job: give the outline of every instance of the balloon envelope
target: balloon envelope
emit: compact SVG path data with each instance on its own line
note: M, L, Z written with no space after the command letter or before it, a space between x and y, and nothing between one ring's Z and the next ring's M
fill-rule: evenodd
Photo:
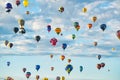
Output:
M62 47L64 51L67 47L67 44L65 43L64 44L63 42Z
M105 25L107 24L101 24L100 27L103 31L105 30L107 26Z
M36 70L38 71L40 69L40 65L36 65Z
M65 71L66 70L69 75L70 73L73 69L73 66L70 64L69 64L65 67Z
M116 33L116 34L119 40L120 38L120 31L119 29Z
M26 78L29 78L31 76L31 72L26 72Z
M8 66L10 66L10 62L8 60L7 65Z
M80 72L84 71L83 70L83 66L80 66Z
M13 33L17 33L19 30L19 28L18 27L14 27L13 31L15 32Z
M24 73L26 72L26 68L24 68L22 69Z
M36 37L35 35L35 39L38 43L39 42L41 38L38 34Z

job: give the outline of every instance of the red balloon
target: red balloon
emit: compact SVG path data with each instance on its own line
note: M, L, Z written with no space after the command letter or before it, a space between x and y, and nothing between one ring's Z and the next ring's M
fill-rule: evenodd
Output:
M119 40L120 38L120 30L118 30L116 34L118 38Z
M52 38L50 41L50 43L54 46L56 46L56 43L59 41L55 38Z
M101 70L99 69L101 69L101 64L97 64L97 69Z

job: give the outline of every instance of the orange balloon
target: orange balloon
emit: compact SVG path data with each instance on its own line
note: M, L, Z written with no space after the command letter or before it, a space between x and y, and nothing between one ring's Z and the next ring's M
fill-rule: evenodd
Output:
M89 30L90 29L92 28L92 24L89 23L88 26Z
M75 27L77 31L81 28L80 27L79 25Z
M71 61L71 59L68 59L68 63L72 62Z
M56 28L55 31L58 35L60 34L61 30L61 28Z
M66 58L65 57L64 55L61 55L60 58L62 61Z

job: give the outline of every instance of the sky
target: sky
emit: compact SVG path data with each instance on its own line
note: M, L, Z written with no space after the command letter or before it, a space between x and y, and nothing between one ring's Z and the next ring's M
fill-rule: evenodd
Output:
M119 74L120 74L119 68L120 62L119 63L120 57L120 49L119 45L120 41L116 35L116 33L120 28L120 0L64 0L28 0L30 4L26 7L23 6L23 0L20 0L21 4L17 7L14 0L0 0L0 55L0 79L2 80L8 76L12 76L16 80L27 80L24 73L22 72L22 68L25 67L32 73L31 77L28 79L32 80L35 79L35 75L39 74L42 80L43 77L47 77L51 79L55 79L57 75L58 76L65 76L67 80L71 80L75 79L82 80L120 80ZM23 34L19 33L14 34L13 28L16 27L21 28L18 22L19 18L25 20L25 24L24 27L27 33ZM69 76L65 70L66 65L68 64L67 59L71 59L72 60L70 64L74 67ZM6 3L11 3L13 8L8 14L6 11ZM96 68L96 64L100 63L103 62L106 64L105 67L99 70ZM58 41L55 47L51 45L50 40L55 37ZM5 39L14 44L12 48L4 45ZM74 22L79 22L80 28L77 32L74 26ZM35 66L37 63L41 66L40 70L36 73ZM61 32L58 36L55 31L57 27L61 28ZM39 42L35 41L35 35L39 35L41 38ZM106 24L106 28L103 32L100 26L102 24ZM62 5L64 8L64 12L60 13L58 10ZM63 42L67 44L67 49L63 50L62 46ZM84 67L83 72L79 72L79 66L81 65ZM60 57L61 55L65 55L65 60L61 62ZM51 25L51 30L49 33L47 30L47 25ZM94 23L92 20L93 16L97 16L97 19ZM11 62L11 65L8 67L6 64L7 60ZM50 72L50 66L54 66L55 70ZM92 24L92 28L90 29L86 26L90 23ZM100 54L102 57L99 61L96 56ZM83 8L87 8L87 12L84 13L82 10ZM72 34L76 34L76 37L73 41ZM53 59L50 58L50 54L54 55ZM30 14L26 15L26 11L30 11ZM97 46L94 46L94 42L97 42Z

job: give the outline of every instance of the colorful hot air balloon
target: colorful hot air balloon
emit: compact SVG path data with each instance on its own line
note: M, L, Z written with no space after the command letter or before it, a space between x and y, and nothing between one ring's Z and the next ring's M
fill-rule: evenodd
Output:
M19 30L19 28L18 27L14 27L13 31L15 32L13 33L17 33Z
M83 70L83 66L80 66L80 72L84 71Z
M102 30L103 32L105 30L107 26L105 25L107 24L101 24L100 27Z
M12 8L13 8L11 3L7 3L5 8L7 9L6 12L10 12Z
M44 80L48 80L48 78L46 77L44 78L42 79Z
M97 18L96 16L93 16L92 19L93 22L96 22Z
M22 69L24 73L26 72L26 68L24 68Z
M106 64L102 62L101 65L101 67L104 67L105 65Z
M56 80L60 80L60 76L58 76L57 75Z
M56 46L56 43L59 41L55 38L52 38L50 41L50 43L54 46Z
M35 39L38 43L39 42L41 38L38 34L36 37L35 35Z
M55 70L54 69L54 67L51 67L51 71Z
M20 4L20 0L16 0L16 5L19 6Z
M36 80L39 80L40 76L38 75L36 75Z
M75 34L72 34L72 38L73 40L77 37L76 36Z
M31 76L31 72L26 72L26 77L27 79Z
M97 46L97 42L95 40L94 45L95 46Z
M10 66L10 62L8 60L7 65L8 66Z
M99 69L101 69L101 64L97 64L97 69L101 70Z
M8 40L5 40L4 44L6 45L4 46L7 46L9 42Z
M53 58L53 54L50 54L50 58Z
M36 65L36 68L34 68L38 71L40 69L40 65Z
M47 25L47 31L50 32L51 30L51 25Z
M22 34L25 34L26 32L26 30L24 28L25 21L23 19L19 19L18 22L20 26L20 31L18 31Z
M28 0L24 0L23 2L23 6L26 7L29 5L29 1Z
M70 64L69 64L65 67L65 71L66 70L69 75L70 73L73 69L73 66Z
M78 22L74 22L74 26L77 31L80 29L79 23Z
M65 77L63 76L62 75L61 80L65 80Z
M65 57L64 55L61 55L60 58L62 61L66 58Z
M11 48L13 47L13 43L8 43L8 47Z
M82 10L85 14L87 12L87 8L83 8Z
M65 7L61 6L58 11L62 13L63 11L64 13L64 8Z
M92 28L92 24L89 23L88 26L89 30L90 29Z
M64 51L67 47L67 44L65 43L64 44L63 42L62 47Z
M120 38L120 31L119 29L116 33L116 34L119 40Z
M72 62L71 61L71 59L68 59L68 63Z
M102 59L101 58L101 55L99 55L101 54L97 55L98 60Z
M60 34L61 30L61 28L56 28L55 31L58 35Z
M5 79L3 80L15 80L11 77L9 76Z

